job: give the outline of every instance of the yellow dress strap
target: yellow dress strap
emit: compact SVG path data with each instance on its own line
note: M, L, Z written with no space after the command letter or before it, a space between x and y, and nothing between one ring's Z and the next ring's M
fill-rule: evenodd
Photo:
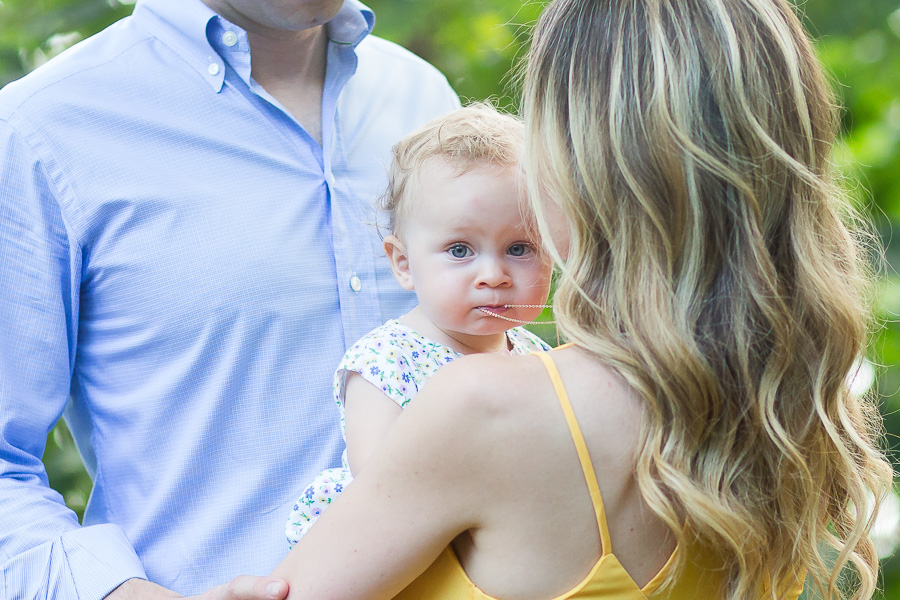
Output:
M591 497L601 538L603 556L611 553L611 545L605 512L596 476L586 444L558 370L549 353L543 352L537 352L532 354L541 359L545 366L555 390L578 454L583 472Z

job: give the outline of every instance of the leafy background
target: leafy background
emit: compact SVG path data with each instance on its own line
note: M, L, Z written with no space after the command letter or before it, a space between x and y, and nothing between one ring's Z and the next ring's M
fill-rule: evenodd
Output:
M896 465L900 464L900 330L900 278L894 265L900 265L900 242L893 242L893 232L900 221L900 0L810 0L798 6L844 106L843 135L833 158L845 172L857 202L872 215L887 250L875 303L880 321L872 339L868 358L875 367L875 384L887 428L887 449ZM378 16L375 33L403 45L439 67L464 99L494 98L502 107L516 108L515 78L508 75L523 53L530 27L542 9L543 2L521 2L510 0L370 0ZM61 50L131 12L133 1L123 0L0 0L0 86L20 77ZM45 459L51 484L81 516L92 486L63 422L49 433ZM893 553L900 531L900 508L893 504L886 508L878 528L883 557L883 598L900 598L900 556Z

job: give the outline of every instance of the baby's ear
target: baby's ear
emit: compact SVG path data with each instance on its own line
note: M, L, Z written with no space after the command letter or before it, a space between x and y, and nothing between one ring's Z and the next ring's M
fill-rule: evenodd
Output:
M414 285L410 271L408 258L406 253L406 249L402 242L396 237L392 235L389 235L384 238L384 248L391 265L392 271L400 286L407 290L414 291Z

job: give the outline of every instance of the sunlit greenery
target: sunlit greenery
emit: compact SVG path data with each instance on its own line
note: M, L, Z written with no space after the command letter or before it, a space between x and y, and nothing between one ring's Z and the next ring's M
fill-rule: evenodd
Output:
M844 135L833 159L844 169L858 203L870 212L885 243L887 259L876 303L882 323L871 345L870 359L878 365L878 385L894 463L900 465L900 446L895 442L900 431L900 328L896 322L900 309L900 276L891 265L900 264L900 243L894 243L892 231L900 220L900 0L811 0L799 6L844 106ZM530 26L540 12L544 2L519 2L512 0L374 0L369 3L378 13L376 33L406 46L439 67L464 99L496 98L503 106L516 106L516 93L509 72L523 50ZM0 0L0 85L17 78L75 40L85 37L132 11L131 3L118 0ZM62 426L49 435L46 459L52 485L61 491L66 501L80 514L91 486L66 431ZM885 559L885 598L900 598L900 558Z

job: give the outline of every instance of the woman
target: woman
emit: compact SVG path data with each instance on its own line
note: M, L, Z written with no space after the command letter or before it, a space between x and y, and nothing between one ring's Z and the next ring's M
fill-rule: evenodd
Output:
M500 598L506 600L561 598L796 598L807 574L827 598L840 597L835 578L849 561L856 571L851 597L870 598L875 588L877 564L863 511L868 495L883 496L892 473L877 447L877 414L871 402L850 396L844 380L864 348L867 320L865 254L846 224L848 208L834 183L828 156L836 131L836 112L820 66L798 21L785 0L555 0L540 18L526 68L524 112L529 133L527 180L536 221L561 270L555 314L570 345L543 356L465 358L442 369L396 424L384 446L341 499L274 572L289 579L293 598Z

